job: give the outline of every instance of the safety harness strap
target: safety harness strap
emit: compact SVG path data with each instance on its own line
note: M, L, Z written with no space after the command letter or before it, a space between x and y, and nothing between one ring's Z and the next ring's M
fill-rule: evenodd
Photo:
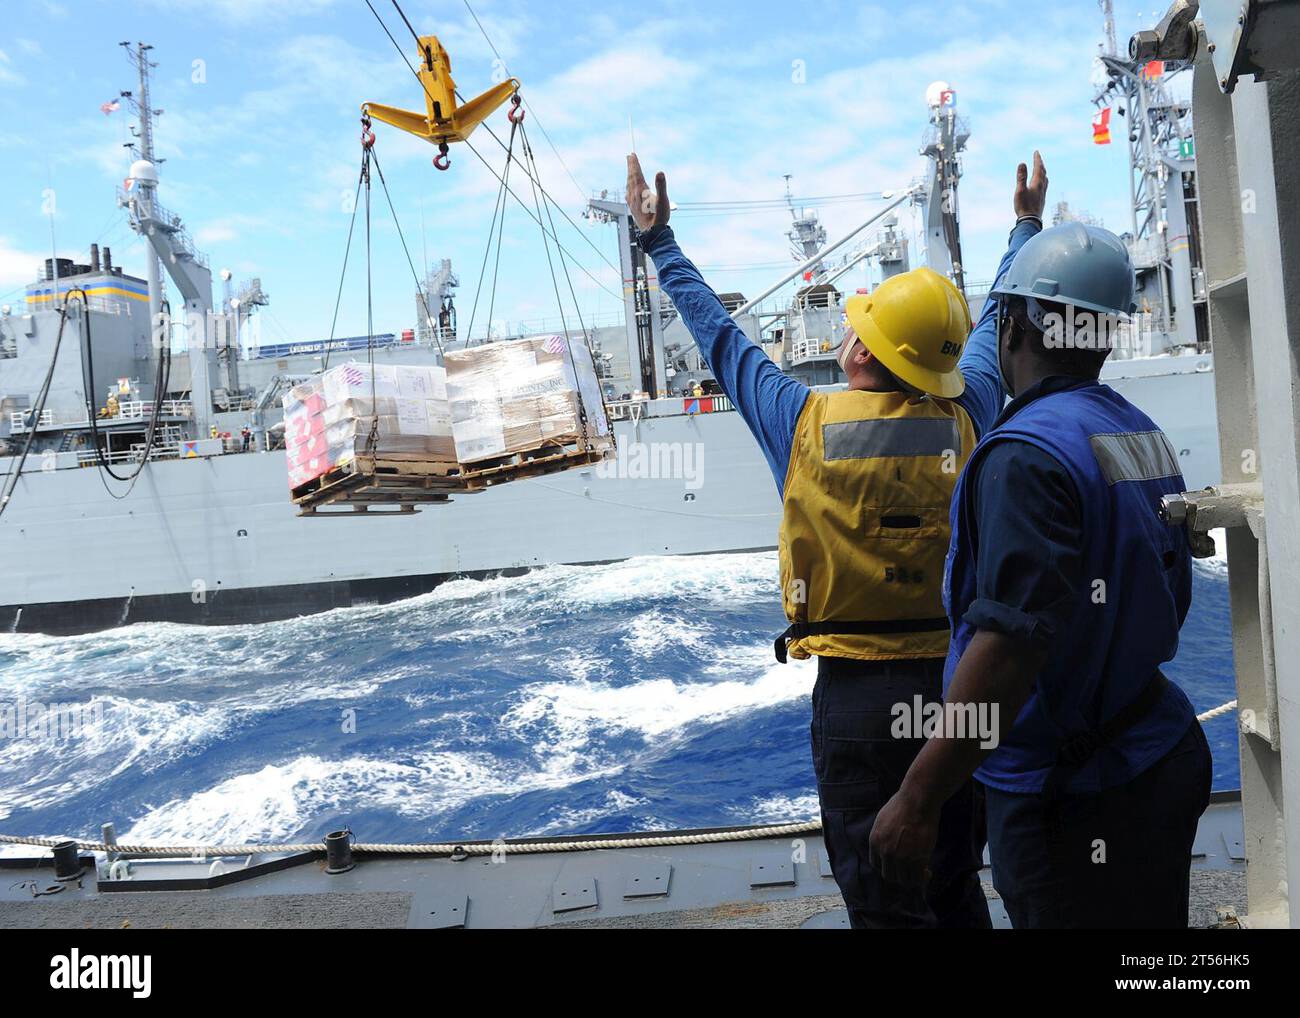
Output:
M1056 763L1047 775L1042 792L1045 803L1044 816L1048 848L1054 853L1062 852L1064 839L1064 820L1063 809L1065 790L1071 778L1102 748L1108 745L1143 719L1159 703L1169 680L1158 670L1134 700L1097 728L1070 736L1061 745Z
M1065 739L1060 748L1057 762L1045 781L1044 794L1049 799L1058 797L1064 790L1066 784L1100 749L1108 745L1143 719L1158 703L1166 688L1168 680L1159 669L1133 700L1108 720L1096 728L1075 734Z
M947 630L950 624L946 617L924 619L842 621L832 620L813 622L794 622L774 641L775 659L780 663L787 663L788 642L814 636L839 635L906 634Z

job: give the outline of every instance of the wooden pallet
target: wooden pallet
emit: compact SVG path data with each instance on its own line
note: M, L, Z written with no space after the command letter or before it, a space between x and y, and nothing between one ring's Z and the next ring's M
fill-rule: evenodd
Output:
M377 460L359 456L350 464L332 469L323 475L292 490L291 498L299 506L299 516L352 515L363 513L386 515L395 512L413 513L418 505L449 503L451 494L468 493L483 486L467 484L457 463ZM398 507L374 512L374 507ZM335 507L327 512L321 512L327 507Z
M467 465L452 462L358 457L350 464L330 470L322 476L292 490L291 496L301 516L393 515L417 511L415 506L448 503L453 495L470 494L514 480L543 476L602 461L613 447L612 438L598 438L542 448Z
M614 448L612 437L597 437L569 442L462 465L463 476L468 484L477 484L485 487L517 480L557 473L602 461Z

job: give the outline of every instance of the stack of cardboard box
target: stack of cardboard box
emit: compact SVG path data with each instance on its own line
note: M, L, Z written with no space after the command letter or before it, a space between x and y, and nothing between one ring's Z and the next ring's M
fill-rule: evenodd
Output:
M284 397L286 446L290 488L297 488L337 467L351 465L359 455L384 460L455 463L456 456L444 369L436 366L395 366L348 362L294 388Z
M595 446L609 445L610 428L591 354L581 337L543 336L481 345L445 354L447 392L457 459L464 464L572 445L584 439Z

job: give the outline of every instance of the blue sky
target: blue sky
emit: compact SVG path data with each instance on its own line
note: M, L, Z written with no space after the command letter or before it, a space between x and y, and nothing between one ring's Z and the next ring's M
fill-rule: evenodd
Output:
M777 199L790 172L796 196L846 194L900 188L925 169L917 148L926 123L924 88L935 79L949 80L972 127L960 197L969 277L989 278L1006 241L1014 165L1040 147L1052 178L1048 204L1063 197L1120 232L1128 227L1126 163L1123 145L1093 146L1090 131L1093 61L1103 31L1094 0L1035 5L1016 0L885 3L668 2L655 4L576 0L470 0L535 113L531 135L543 183L583 230L561 226L561 240L602 285L617 293L617 275L592 248L617 263L613 226L588 226L578 215L591 191L622 186L631 115L646 172L664 168L675 202ZM182 216L214 269L261 277L271 300L263 342L328 335L358 165L357 112L362 100L422 109L419 86L361 0L19 0L8 4L0 44L0 114L9 125L0 206L0 300L16 303L52 244L42 193L53 186L58 253L84 260L91 241L112 246L115 261L142 274L142 250L113 201L125 173L127 109L106 118L98 106L136 83L119 41L143 40L154 44L163 202ZM436 173L429 145L379 124L378 152L415 259L451 257L461 277L461 323L467 322L498 184L472 154L456 145L451 173ZM788 257L788 214L776 211L736 216L679 216L678 239L718 289L755 292L776 277ZM507 215L496 319L519 323L557 316L539 231L513 202ZM418 30L441 36L462 93L474 95L492 85L495 57L460 0L407 0L402 5ZM381 195L375 191L374 267L377 332L410 327L414 318L411 277ZM362 261L354 261L337 334L365 333ZM622 305L596 282L574 269L574 284L585 314L609 319ZM869 215L872 204L829 204L821 215L832 237ZM1159 11L1117 2L1120 42ZM400 43L414 46L388 0L372 0ZM499 167L503 154L485 134L477 147ZM554 140L563 165L536 125ZM502 131L502 110L489 123Z

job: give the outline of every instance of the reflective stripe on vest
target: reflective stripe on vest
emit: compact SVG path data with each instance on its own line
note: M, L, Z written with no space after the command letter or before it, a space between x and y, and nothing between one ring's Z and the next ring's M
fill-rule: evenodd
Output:
M1181 473L1176 454L1163 431L1155 431L1102 434L1092 435L1089 440L1094 455L1108 483L1112 485L1122 481L1146 481L1177 476Z
M823 425L823 444L826 460L865 459L904 456L942 456L946 450L960 449L960 435L956 420L906 417L894 419L857 420Z
M797 424L785 486L784 513L780 539L781 584L787 618L794 624L787 653L796 658L820 655L872 660L944 656L949 633L941 597L944 561L950 536L949 507L956 480L975 443L973 426L967 413L951 400L914 398L907 393L843 392L810 394ZM846 632L833 632L836 622L845 624Z

